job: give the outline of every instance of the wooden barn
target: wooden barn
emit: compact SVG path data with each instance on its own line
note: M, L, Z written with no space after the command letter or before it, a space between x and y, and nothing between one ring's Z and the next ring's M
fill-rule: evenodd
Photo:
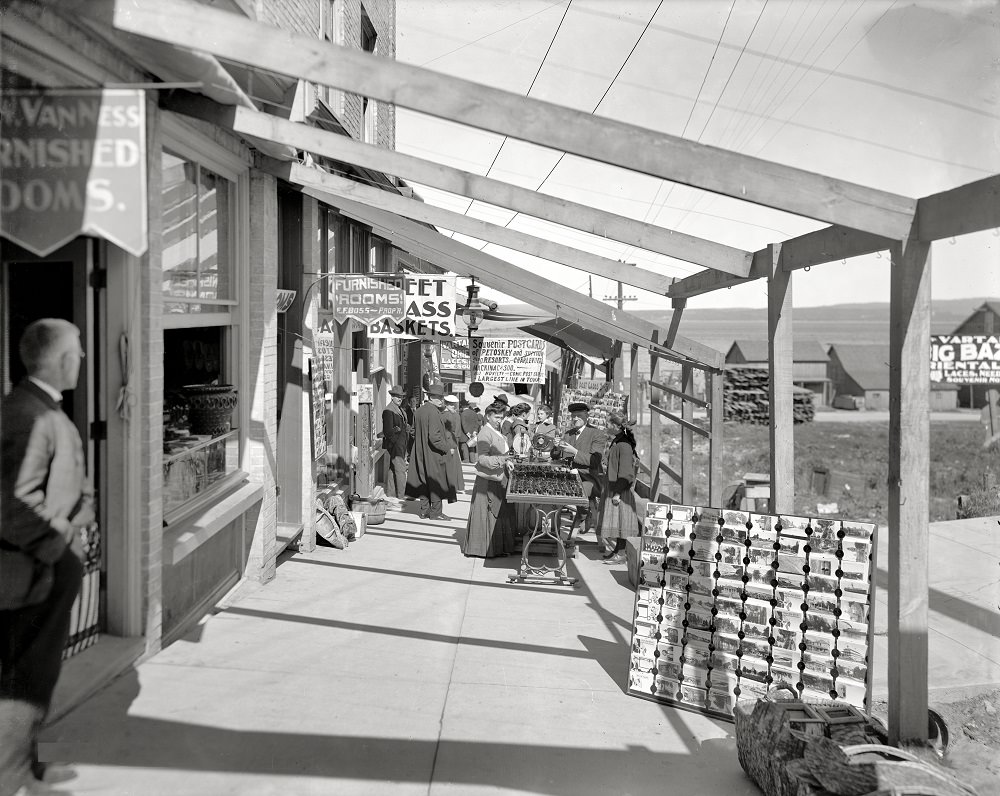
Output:
M814 393L814 405L828 405L832 399L828 369L829 357L823 345L817 340L795 340L793 344L792 382L794 386L807 389ZM727 352L725 360L727 366L741 365L764 368L769 367L768 342L764 340L735 340Z
M889 407L890 383L889 346L880 344L833 344L829 351L828 373L833 395L833 405L837 408L850 408L887 411ZM958 385L931 383L930 411L946 411L958 407Z

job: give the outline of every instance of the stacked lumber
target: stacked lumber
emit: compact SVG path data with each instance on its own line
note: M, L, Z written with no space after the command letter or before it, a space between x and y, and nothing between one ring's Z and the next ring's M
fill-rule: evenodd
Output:
M725 420L748 424L767 425L770 419L770 411L768 390L769 386L769 374L766 369L742 367L727 367L724 376L723 403ZM793 387L793 421L796 425L814 420L815 411L812 392L807 389Z

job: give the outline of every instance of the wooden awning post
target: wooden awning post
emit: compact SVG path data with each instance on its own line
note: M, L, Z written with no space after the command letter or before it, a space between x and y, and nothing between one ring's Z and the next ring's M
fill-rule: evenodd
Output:
M709 506L722 508L723 492L725 485L722 480L722 458L724 447L724 415L723 395L724 373L706 372L706 396L710 402L708 412L710 436L709 441Z
M630 347L629 364L629 390L628 411L629 417L638 420L641 415L638 404L639 392L639 383L640 375L638 365L638 345L633 343Z
M929 243L918 241L914 236L891 247L890 326L890 414L888 464L888 570L889 574L888 623L889 743L925 742L928 736L928 597L930 380L929 375L931 276Z
M681 502L688 505L695 505L697 501L695 493L693 458L693 430L683 425L680 427L681 447L681 460L680 464L681 482ZM681 389L685 396L694 396L693 370L690 365L684 364L681 367ZM681 409L681 418L693 424L694 416L694 406L692 402L682 398Z
M649 401L651 409L650 414L650 436L649 465L650 489L649 500L654 502L658 500L660 473L661 423L660 413L653 411L653 406L658 408L662 393L652 385L659 381L659 358L654 351L650 349L650 376Z
M794 509L794 460L792 382L792 297L791 274L781 269L781 244L771 244L768 248L770 255L770 266L768 276L769 419L770 453L770 513L792 513Z

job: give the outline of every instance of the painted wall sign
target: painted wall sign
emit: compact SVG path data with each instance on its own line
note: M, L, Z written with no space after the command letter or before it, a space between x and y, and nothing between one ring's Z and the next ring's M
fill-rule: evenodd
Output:
M931 337L930 377L932 381L956 384L1000 384L1000 335L936 335Z
M42 257L83 233L105 238L137 257L147 250L147 210L145 124L145 93L140 90L52 90L5 92L0 101L0 235Z
M471 363L475 380L490 384L523 383L544 383L546 342L542 339L531 337L521 338L472 338Z

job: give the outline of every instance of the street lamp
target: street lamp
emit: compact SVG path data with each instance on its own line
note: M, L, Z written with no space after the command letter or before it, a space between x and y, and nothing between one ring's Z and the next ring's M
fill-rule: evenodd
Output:
M471 283L467 287L468 298L465 306L463 309L463 316L469 330L470 346L472 336L478 329L484 318L485 313L488 308L479 298L479 285L477 285L473 276Z

